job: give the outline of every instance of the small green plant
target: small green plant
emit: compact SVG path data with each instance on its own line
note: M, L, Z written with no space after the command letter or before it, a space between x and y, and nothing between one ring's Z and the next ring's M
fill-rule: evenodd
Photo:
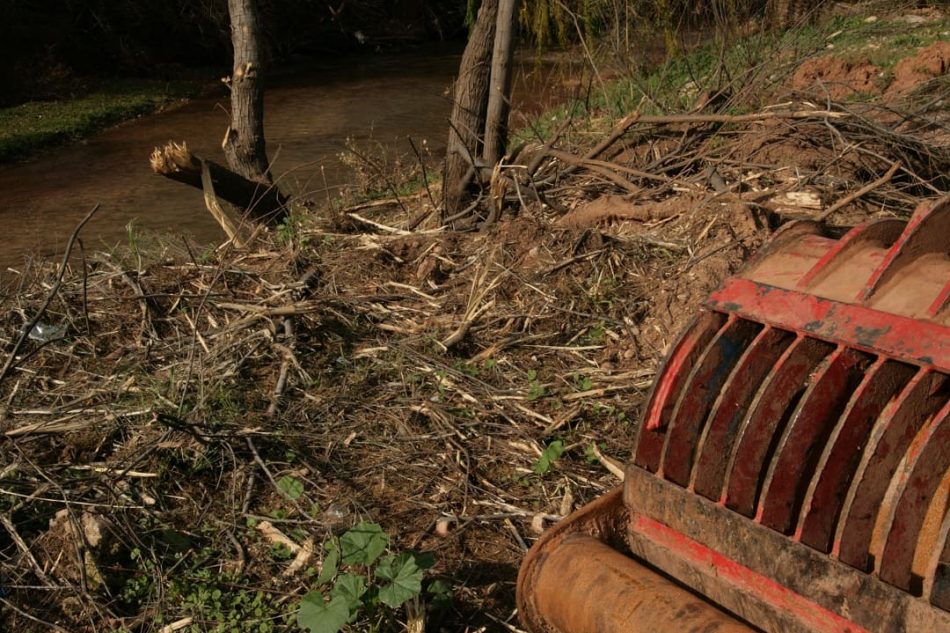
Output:
M599 444L591 443L585 447L584 456L585 454L585 461L589 464L595 464L600 462L600 458L597 453L598 449L602 452L606 449L606 443L601 443Z
M296 500L300 498L304 491L304 484L298 479L290 475L286 475L277 480L277 486L290 500Z
M546 474L554 463L561 457L565 449L563 442L560 440L554 440L544 449L538 459L534 464L532 468L535 474L540 475Z
M431 567L434 561L431 555L405 551L394 554L384 554L389 546L389 538L378 524L364 522L355 526L339 537L324 544L326 554L321 571L316 581L316 588L302 598L297 617L298 626L312 633L336 633L349 624L362 623L371 628L378 629L380 623L395 617L395 612L408 602L422 595L422 583L425 570ZM446 599L449 589L443 584L432 583L429 590L434 602Z
M539 399L545 395L546 391L544 386L540 382L538 378L538 374L536 370L528 370L527 375L529 381L528 398L529 401L534 401Z
M579 392L584 392L589 391L593 389L593 384L591 378L588 376L574 375L574 383L575 389Z

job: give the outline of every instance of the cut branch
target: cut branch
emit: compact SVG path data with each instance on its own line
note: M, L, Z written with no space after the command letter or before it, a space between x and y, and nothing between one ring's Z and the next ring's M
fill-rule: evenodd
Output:
M204 161L188 149L185 143L169 143L161 148L156 148L149 159L153 172L204 191L202 180L202 162L206 164L216 195L226 201L245 211L251 219L273 225L279 224L287 215L286 205L289 200L275 187L253 181L211 161Z

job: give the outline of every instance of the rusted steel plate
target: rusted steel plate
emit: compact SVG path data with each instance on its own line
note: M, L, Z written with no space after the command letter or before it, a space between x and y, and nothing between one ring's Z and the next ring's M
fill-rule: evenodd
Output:
M826 239L828 249L833 245L833 240L824 237L825 227L820 223L808 220L802 220L787 223L781 226L764 246L758 250L747 260L745 270L742 274L747 277L753 276L760 266L769 266L769 259L799 244L805 240L811 240L815 238L822 238Z
M727 506L747 516L753 516L758 492L766 474L770 452L779 438L794 408L796 399L809 387L808 383L818 365L834 348L827 343L807 337L800 337L781 357L756 395L748 414L742 425L727 474L724 501Z
M631 464L626 467L624 501L632 517L629 538L631 549L667 573L769 633L793 631L855 633L863 630L875 633L894 633L950 631L950 614L871 575L860 572L810 548ZM697 555L689 543L662 548L673 556L665 556L649 546L651 539L641 537L636 527L641 515L704 547ZM802 623L797 630L784 625L787 620L775 619L789 612L789 602L772 597L776 589L769 583L774 583L814 604L814 608L795 607L794 616ZM757 575L743 580L735 578L736 564ZM817 615L827 617L820 622L812 618Z
M897 399L888 406L874 425L844 505L836 536L837 542L832 552L842 561L859 569L867 571L872 569L871 545L874 527L892 479L911 442L925 423L946 401L946 395L941 389L946 381L946 377L922 368L911 380Z
M923 578L915 577L912 569L922 527L937 488L941 484L950 465L950 402L947 402L922 433L917 450L909 454L905 468L909 474L904 485L894 512L882 557L879 575L885 581L918 595L923 591Z
M793 335L783 330L766 327L749 346L725 384L710 414L710 419L699 442L695 467L692 476L691 487L699 494L716 501L720 499L727 470L741 423L746 416L755 394L779 359L795 339Z
M677 341L663 365L653 386L634 452L634 459L637 464L654 472L659 468L666 429L677 400L685 385L690 370L728 318L721 313L703 310L693 321L691 325Z
M838 302L806 294L757 283L746 279L732 278L726 282L722 289L712 294L707 305L714 309L736 314L752 320L793 331L802 332L838 344L842 344L872 353L880 353L916 364L950 372L950 337L945 326L927 321L905 317L856 305Z
M800 400L778 444L762 489L756 519L765 525L786 534L792 531L822 447L846 405L850 394L859 383L870 360L868 356L854 350L839 347L834 353L823 361L810 385Z
M708 415L721 388L750 342L761 329L761 325L733 316L714 338L692 369L682 393L674 409L666 435L661 466L661 475L683 486L688 484L697 445Z
M830 552L837 522L855 471L860 461L861 452L874 423L890 400L898 395L913 375L916 368L899 362L880 359L866 373L860 385L856 387L844 412L829 437L821 454L803 504L796 537L808 545L825 553Z
M840 269L849 268L848 264L856 259L866 259L858 257L857 252L871 246L876 246L882 249L889 248L900 236L907 222L897 219L886 218L871 221L853 228L832 246L826 253L797 283L796 287L802 290L812 288L838 272L848 274L854 272ZM849 284L854 281L862 288L866 283L871 271L866 269L864 279L845 281Z
M594 538L584 534L571 534L538 559L532 598L538 615L548 627L568 633L655 633L659 631L674 631L684 633L753 633L752 629L667 579Z

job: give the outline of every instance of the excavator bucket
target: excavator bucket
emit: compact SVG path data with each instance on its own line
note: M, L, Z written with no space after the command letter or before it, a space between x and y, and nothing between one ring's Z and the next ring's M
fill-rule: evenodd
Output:
M518 605L525 627L536 633L690 632L845 633L950 632L950 271L950 198L920 206L909 221L877 218L835 238L816 222L786 224L740 275L728 279L708 300L670 352L656 378L621 486L571 515L544 533L525 558L518 578Z

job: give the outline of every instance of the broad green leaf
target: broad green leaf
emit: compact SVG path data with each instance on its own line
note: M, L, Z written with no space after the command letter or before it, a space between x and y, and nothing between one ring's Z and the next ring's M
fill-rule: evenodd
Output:
M533 466L533 470L536 474L541 475L545 474L550 468L553 463L561 456L564 451L564 446L562 440L556 440L552 442L543 450L541 455Z
M419 567L413 554L405 551L395 556L387 556L381 560L376 570L377 577L390 582L379 589L379 600L392 608L397 608L409 600L419 595L422 590L423 569Z
M335 598L339 597L345 600L350 612L357 610L361 606L362 600L361 600L366 588L366 580L361 576L346 573L340 576L337 580L331 592L331 596Z
M316 582L318 586L328 583L337 573L339 561L339 550L335 543L331 543L327 548L327 554L325 558L319 575Z
M318 590L309 593L303 597L297 617L297 624L311 633L338 633L350 618L350 610L344 598L334 597L329 603L325 602L324 597Z
M298 479L289 475L285 475L278 480L277 483L278 488L292 500L296 500L300 498L304 490L304 484Z
M340 537L340 541L342 552L342 561L346 564L357 564L370 565L380 556L387 547L389 539L378 524L366 522L362 522L349 530Z
M432 568L435 563L435 555L431 552L411 552L417 565L424 570Z
M439 608L444 608L451 604L452 600L452 594L451 589L447 583L439 578L428 584L427 592L431 597L431 602Z

